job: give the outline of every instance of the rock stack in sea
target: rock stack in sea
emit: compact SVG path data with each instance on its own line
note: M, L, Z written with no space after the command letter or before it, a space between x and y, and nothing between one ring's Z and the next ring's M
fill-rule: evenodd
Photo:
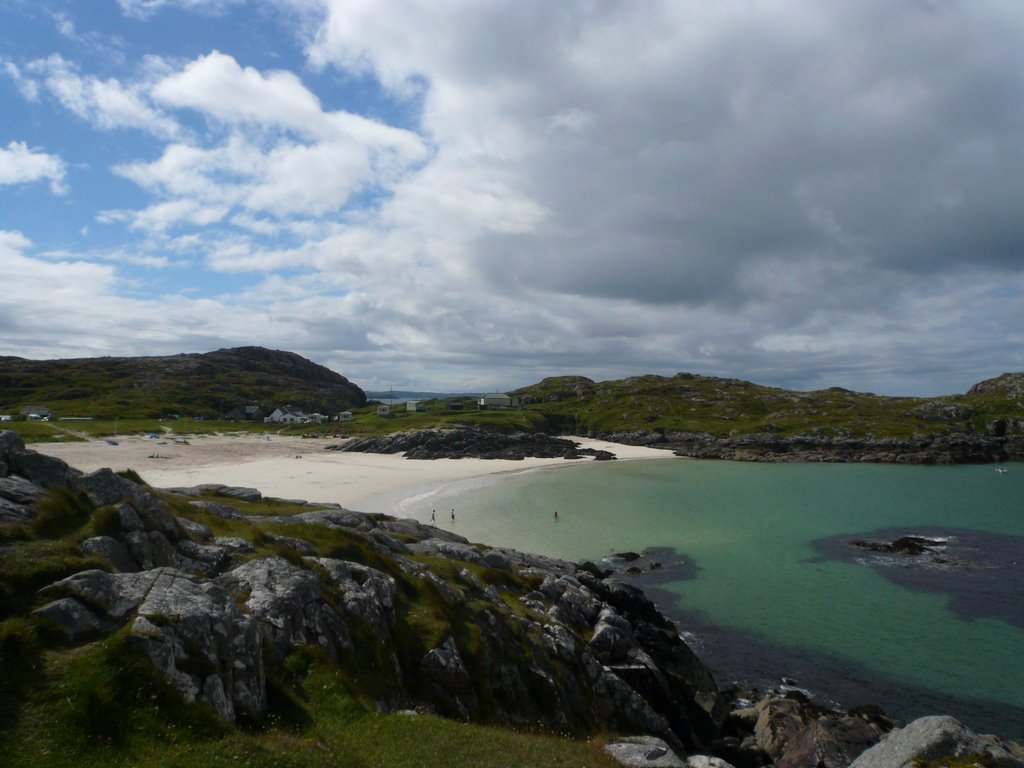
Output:
M358 437L329 446L326 450L387 454L402 453L406 459L456 459L467 458L521 460L528 457L578 459L588 456L596 460L612 460L616 457L608 451L589 448L581 448L572 440L550 436L544 433L528 432L503 433L484 430L478 427L460 425L404 431L378 436Z
M135 654L149 662L186 701L212 709L223 721L259 721L267 714L269 672L300 648L309 648L340 669L357 670L382 711L416 710L472 721L543 728L576 735L599 733L635 734L607 746L624 765L731 765L742 768L771 764L793 768L888 768L955 754L986 754L987 765L1024 767L1010 744L974 734L948 718L895 731L883 714L870 706L839 713L790 695L774 694L755 702L719 690L711 674L642 592L593 566L470 543L459 535L411 520L361 513L330 504L280 502L280 515L253 489L207 486L159 491L106 469L87 474L27 449L14 432L0 432L0 523L35 526L42 500L64 492L90 514L79 547L97 566L66 575L41 589L31 614L70 644L88 643L116 632L126 633ZM212 528L224 525L241 535L215 535ZM418 620L428 607L432 622Z

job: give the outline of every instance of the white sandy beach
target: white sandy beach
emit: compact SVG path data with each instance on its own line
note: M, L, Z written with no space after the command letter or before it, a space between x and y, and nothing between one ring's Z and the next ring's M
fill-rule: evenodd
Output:
M86 473L106 466L116 471L132 468L154 487L175 487L211 483L258 488L265 496L321 502L335 502L352 509L392 513L401 499L453 482L484 476L539 468L576 465L593 459L572 460L528 458L521 461L470 459L408 460L398 454L389 455L328 451L324 448L340 441L333 439L246 435L242 436L193 436L186 445L161 438L119 437L115 446L99 440L85 443L44 443L31 446L37 451L60 458ZM621 460L672 458L671 452L575 437L582 446L610 451Z

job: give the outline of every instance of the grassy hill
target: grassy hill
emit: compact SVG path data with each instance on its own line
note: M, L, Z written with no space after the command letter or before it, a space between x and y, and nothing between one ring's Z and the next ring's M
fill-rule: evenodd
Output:
M595 382L583 377L553 377L514 392L526 406L545 415L553 423L587 432L610 433L638 431L651 432L700 432L719 437L752 433L805 434L846 437L888 437L1020 429L1024 414L1021 391L1024 374L1010 374L975 385L968 393L935 398L888 397L836 388L807 392L790 391L737 380L680 373L672 377L637 376L615 381Z
M241 347L200 354L183 354L159 357L111 357L38 361L12 357L0 358L0 412L17 414L20 406L48 406L55 416L90 416L96 418L156 418L177 415L208 418L217 417L240 405L259 403L268 411L288 403L304 410L330 413L366 403L363 391L341 375L293 353L254 347Z
M835 387L811 392L788 391L741 380L680 373L673 376L642 375L599 383L582 376L555 376L511 393L521 402L514 410L477 410L474 397L447 395L422 400L423 412L408 412L404 403L396 404L387 417L380 417L364 392L340 375L291 353L248 347L194 355L42 361L0 358L0 413L16 413L21 405L46 405L57 416L93 416L101 421L66 428L94 435L114 433L114 418L119 416L121 432L132 431L130 419L152 419L176 414L214 419L240 404L259 402L267 409L286 404L328 414L347 409L354 412L354 421L317 428L331 433L363 435L447 425L470 425L492 430L613 435L663 435L700 434L718 438L754 435L802 436L849 439L931 437L954 434L971 434L995 437L1024 435L1024 373L1011 373L976 384L966 393L933 398L887 397ZM64 425L18 423L11 425L30 441L53 439ZM224 427L190 421L178 431ZM154 431L154 424L139 420L136 431ZM237 421L231 428L265 429ZM452 402L461 400L463 408L452 409Z
M377 434L449 424L468 424L498 431L543 431L567 434L662 434L697 433L720 437L767 434L851 438L902 438L963 433L996 435L1024 433L1024 374L1009 374L977 384L966 393L933 398L891 397L855 392L838 387L808 392L791 391L738 380L681 373L671 377L646 375L601 382L578 376L552 377L510 393L521 402L514 410L476 410L475 400L465 399L463 411L450 411L448 399L426 400L424 412L408 413L403 405L395 406L387 418L378 417L374 408L354 409L355 421L343 427L347 434Z

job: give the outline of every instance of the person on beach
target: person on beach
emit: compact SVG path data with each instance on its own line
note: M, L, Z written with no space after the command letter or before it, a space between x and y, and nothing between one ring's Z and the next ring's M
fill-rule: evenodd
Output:
M455 512L453 508L451 510L451 519L454 524L455 518Z
M436 521L436 510L432 510L431 519L431 523L437 522Z
M555 521L557 522L559 519L559 515L556 509L553 516Z

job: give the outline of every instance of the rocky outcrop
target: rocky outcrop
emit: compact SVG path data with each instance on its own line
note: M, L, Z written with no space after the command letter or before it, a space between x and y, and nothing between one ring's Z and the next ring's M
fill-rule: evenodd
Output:
M0 523L28 523L35 515L35 505L39 498L46 493L44 489L21 477L13 476L9 477L0 477Z
M328 446L326 450L373 453L402 453L410 459L468 458L521 460L527 457L576 459L588 456L598 460L615 459L610 452L592 449L582 449L573 441L554 437L541 433L504 433L490 432L474 427L449 427L400 432L388 435L352 439L346 442Z
M736 766L759 766L772 763L781 768L846 768L861 752L876 744L893 726L877 708L868 706L856 708L846 712L831 709L812 702L799 692L772 692L754 704L730 711L722 730L722 737L711 745L711 751Z
M991 768L1024 768L1024 760L1010 752L1009 746L994 737L977 735L954 718L947 716L929 716L913 721L905 727L893 730L887 737L863 753L853 761L851 768L908 768L915 765L937 764L956 757L966 758L972 756Z
M915 464L952 464L1001 462L1017 454L1017 447L1006 439L966 433L936 436L921 436L910 438L848 438L807 435L785 436L770 434L754 434L731 437L715 437L707 434L667 433L661 437L659 447L671 448L677 455L685 457L754 461L867 462Z
M82 539L81 549L106 560L111 572L87 570L45 587L36 616L51 623L72 643L87 642L126 627L133 644L186 699L210 707L224 719L259 718L267 709L266 664L280 665L298 647L318 647L331 663L376 669L375 695L384 708L420 707L452 717L579 732L599 729L654 734L680 754L696 751L714 736L726 712L711 674L682 641L678 632L639 590L605 577L595 568L507 549L474 546L458 535L426 525L322 505L285 516L252 516L183 488L172 512L167 496L105 470L85 476L54 463L49 475L67 479L69 489L86 494L103 514L103 532ZM31 453L16 443L3 457L10 466L32 466ZM213 537L204 516L248 536ZM323 549L324 531L336 532L334 549ZM273 530L274 525L288 525L286 534ZM421 628L423 610L433 617ZM204 491L224 496L223 487Z
M113 574L95 570L82 572L46 587L41 593L55 599L35 611L36 615L54 622L73 641L108 633L129 622L131 639L187 701L199 701L213 708L223 719L234 721L239 713L258 718L266 712L266 688L259 637L252 619L241 612L232 597L213 583L170 568L158 568L141 573Z

